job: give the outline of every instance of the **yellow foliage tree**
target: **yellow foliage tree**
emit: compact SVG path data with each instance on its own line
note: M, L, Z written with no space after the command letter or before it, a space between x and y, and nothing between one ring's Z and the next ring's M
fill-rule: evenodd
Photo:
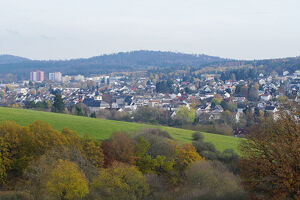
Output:
M92 165L98 168L101 168L103 165L104 157L101 146L101 143L96 141L95 140L90 138L87 136L85 136L84 141L83 147L84 153L87 157L90 162L92 163Z
M76 164L69 161L59 159L56 164L49 177L49 181L47 183L47 189L49 193L54 199L69 200L81 199L82 198L89 193L88 184L88 182L84 174L78 167Z
M182 125L186 124L190 124L193 123L196 117L196 113L195 109L186 107L187 106L179 106L176 112L175 120L180 124Z
M187 143L177 147L176 151L175 164L175 168L180 172L184 172L193 162L203 160L203 158L198 154L196 150L191 144Z
M61 132L54 130L47 122L37 121L30 125L25 127L20 126L14 122L4 121L0 125L0 157L3 166L2 167L3 174L9 174L10 179L13 183L15 177L22 177L26 168L30 162L37 159L41 156L54 149L58 152L64 152L65 150L70 148L78 150L93 166L98 168L102 167L104 157L101 146L101 142L88 138L89 137L82 138L75 132L68 129L63 129ZM2 182L6 182L4 175L1 175Z
M3 162L2 158L1 157L1 152L0 154L0 185L4 183L5 183L7 174L6 175L6 170L4 165Z
M106 200L127 200L125 199L135 200L144 199L149 193L149 186L146 179L143 175L136 167L120 164L114 166L110 168L100 170L98 177L93 181L92 186L93 192L102 197Z

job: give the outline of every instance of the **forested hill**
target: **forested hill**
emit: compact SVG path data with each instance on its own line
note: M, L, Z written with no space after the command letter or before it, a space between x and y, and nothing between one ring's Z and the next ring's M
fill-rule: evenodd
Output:
M227 60L218 57L203 55L186 54L180 53L156 51L134 51L130 52L125 52L114 54L104 55L83 59L60 60L54 61L45 61L29 60L22 62L13 63L1 62L1 56L0 59L0 73L26 73L32 70L43 70L47 72L54 71L60 71L64 73L80 73L85 74L86 72L93 73L119 71L128 71L143 70L153 68L173 68L184 66L191 66L196 67Z
M27 61L31 61L29 59L21 57L10 55L0 55L0 64L8 64L19 63Z
M242 60L225 59L218 57L210 56L202 54L190 54L156 51L148 51L142 50L140 51L124 52L113 54L97 56L89 58L74 59L68 60L50 60L48 61L32 60L20 57L8 55L0 55L0 74L6 74L11 73L23 77L28 77L28 73L33 70L42 70L46 72L60 71L65 74L82 74L86 75L94 73L103 73L127 71L132 71L158 69L163 70L165 69L172 70L188 66L194 68L194 70L209 66L212 67L225 67L248 66L258 67L264 71L269 72L274 70L280 73L284 70L292 72L300 68L300 57L296 57L277 59L255 60L250 61Z
M261 66L263 67L265 71L270 72L272 71L281 72L284 70L288 70L289 72L293 72L300 69L300 56L296 57L295 57L276 59L272 59L262 60L252 61L251 64L252 65L256 67L260 67Z

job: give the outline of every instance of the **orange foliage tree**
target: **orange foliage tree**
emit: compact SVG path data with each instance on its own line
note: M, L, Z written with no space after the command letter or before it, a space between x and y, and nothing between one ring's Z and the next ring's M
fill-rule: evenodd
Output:
M124 163L133 164L135 163L135 148L134 141L125 134L123 133L117 132L112 135L108 141L103 142L102 149L103 149L104 157L104 164L107 168L107 166L111 166L115 161Z
M242 158L241 161L241 175L243 179L245 187L250 193L253 199L269 199L273 200L290 199L300 199L300 156L300 136L299 113L282 111L277 120L269 119L266 120L262 123L253 126L247 138L241 145Z

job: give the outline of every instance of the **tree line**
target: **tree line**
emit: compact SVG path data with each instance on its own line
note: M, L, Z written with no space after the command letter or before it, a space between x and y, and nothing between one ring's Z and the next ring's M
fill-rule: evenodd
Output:
M127 133L119 132L113 133L109 139L101 141L93 139L86 135L81 137L75 132L66 128L60 131L54 130L48 123L39 121L27 126L21 126L13 122L5 121L0 124L0 182L1 190L10 191L4 194L0 193L0 199L138 199L174 199L179 200L192 199L277 199L294 200L299 199L299 156L300 152L299 147L300 141L299 108L293 107L287 111L282 111L276 119L269 117L256 121L251 125L247 139L241 140L240 151L241 158L234 150L227 149L222 152L216 150L213 144L205 142L203 135L199 131L193 134L192 143L178 143L166 132L159 129L150 129L135 131Z
M39 121L24 127L9 121L4 121L0 126L0 181L2 190L17 191L13 193L4 194L3 198L9 198L26 199L188 199L201 196L212 197L218 199L228 196L239 196L244 195L244 191L239 185L239 180L232 170L226 167L226 163L210 158L206 159L200 151L205 144L202 136L195 136L195 144L179 144L166 132L159 129L142 130L131 134L116 132L109 139L102 141L92 139L87 136L81 137L76 133L68 129L60 131L54 130L48 123ZM209 188L216 183L209 180L210 179L218 180L215 188ZM219 177L223 170L227 173L225 177ZM203 179L201 186L193 183ZM211 170L208 178L205 174L205 170ZM230 188L222 183L230 181ZM191 197L190 190L194 192ZM220 158L226 156L220 154ZM193 174L197 174L197 180Z

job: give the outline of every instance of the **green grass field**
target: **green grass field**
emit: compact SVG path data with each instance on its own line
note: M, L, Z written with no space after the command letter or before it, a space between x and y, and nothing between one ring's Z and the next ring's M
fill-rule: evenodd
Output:
M180 142L191 142L193 131L189 130L182 129L162 126L157 126L145 124L126 122L110 120L89 118L71 115L46 112L35 111L31 110L19 109L0 107L0 120L1 122L5 120L14 121L19 124L24 126L28 125L37 120L48 122L55 129L60 130L63 128L68 128L72 130L77 131L80 135L84 135L86 133L91 137L99 139L105 139L109 138L112 133L117 131L121 131L132 132L140 129L155 128L160 128L169 132L172 137ZM218 150L222 151L225 149L233 149L237 151L237 147L240 140L241 139L228 136L213 134L203 132L204 140L208 142L212 142Z

